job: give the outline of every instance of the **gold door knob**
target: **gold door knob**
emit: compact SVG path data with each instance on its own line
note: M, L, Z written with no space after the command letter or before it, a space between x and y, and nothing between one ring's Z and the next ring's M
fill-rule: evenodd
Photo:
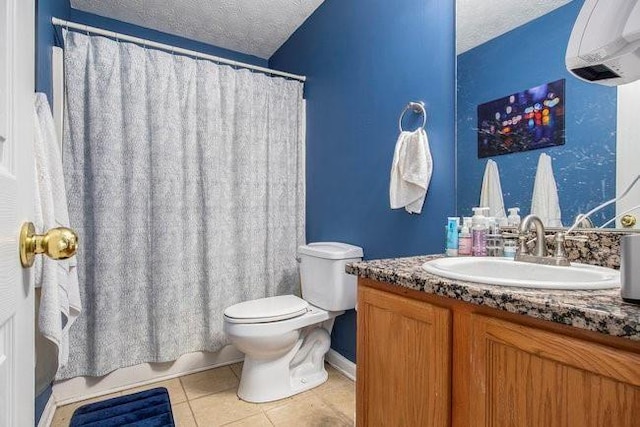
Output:
M60 260L69 258L75 255L78 247L78 237L74 230L63 227L53 228L43 235L36 235L34 223L27 222L22 225L20 236L20 258L22 266L26 268L30 267L34 264L35 255L43 253L55 260Z
M625 228L630 228L635 226L637 221L635 216L630 214L626 214L628 215L624 215L621 219L621 225Z

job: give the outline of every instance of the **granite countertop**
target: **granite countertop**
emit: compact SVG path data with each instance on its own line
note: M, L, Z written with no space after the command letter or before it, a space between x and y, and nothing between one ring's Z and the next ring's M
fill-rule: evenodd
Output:
M349 263L346 267L347 273L465 302L489 307L571 326L640 342L640 306L624 302L621 298L619 289L579 291L520 288L490 285L447 279L427 273L420 267L423 263L438 256L419 256L405 258L374 260Z

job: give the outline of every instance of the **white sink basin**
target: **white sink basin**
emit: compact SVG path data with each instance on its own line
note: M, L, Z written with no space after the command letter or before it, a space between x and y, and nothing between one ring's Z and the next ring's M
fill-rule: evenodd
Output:
M423 269L432 274L447 278L496 285L531 288L589 290L616 288L620 286L620 271L608 268L576 263L572 263L570 267L549 266L523 262L519 262L506 258L480 257L437 258L421 265Z

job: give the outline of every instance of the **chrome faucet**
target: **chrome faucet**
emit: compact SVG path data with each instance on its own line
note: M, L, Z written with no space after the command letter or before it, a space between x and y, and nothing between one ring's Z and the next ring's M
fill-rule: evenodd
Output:
M519 246L516 252L515 259L517 261L527 262L547 265L564 266L569 266L570 263L564 250L564 241L566 237L564 233L558 233L555 240L557 246L554 256L548 256L548 250L546 242L544 226L540 218L534 215L528 215L522 221L518 229L518 234ZM529 253L527 244L530 239L530 229L532 225L535 227L536 235L536 242L533 254Z
M528 252L527 242L529 238L529 232L532 224L534 225L536 233L536 243L533 256L540 257L546 257L548 253L547 247L546 246L544 226L540 218L534 215L527 215L521 222L518 231L519 247L516 254L516 258L518 254L525 255L530 255Z

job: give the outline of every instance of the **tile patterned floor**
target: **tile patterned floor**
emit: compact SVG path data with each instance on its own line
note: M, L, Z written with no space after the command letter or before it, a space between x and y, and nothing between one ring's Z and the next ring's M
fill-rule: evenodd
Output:
M118 393L57 408L51 427L68 427L70 419L75 409L87 403L157 387L166 387L169 392L174 418L178 427L248 426L253 427L299 427L304 426L315 427L332 426L330 427L353 426L355 417L355 383L328 365L329 380L324 384L314 389L283 400L261 404L247 403L237 398L236 393L242 364L235 364L152 384Z

